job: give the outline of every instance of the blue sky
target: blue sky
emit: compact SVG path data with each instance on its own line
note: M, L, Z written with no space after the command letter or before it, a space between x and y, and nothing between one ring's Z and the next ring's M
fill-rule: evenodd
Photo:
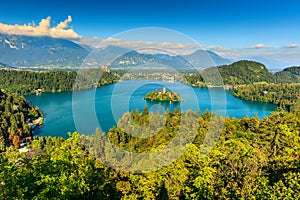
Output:
M221 1L211 0L201 1L163 0L105 1L42 1L38 0L12 1L1 2L0 22L11 24L22 24L34 21L37 23L43 18L51 15L53 23L61 21L71 15L73 19L72 24L76 32L83 36L89 36L108 37L122 31L129 29L148 26L155 27L163 27L177 30L186 34L197 40L198 42L210 45L217 45L233 48L240 48L254 45L261 43L271 46L279 47L294 43L300 43L300 1L295 0L283 1L256 0L246 1Z
M253 0L249 1L239 0L228 1L214 0L197 1L179 0L144 0L122 1L113 0L109 1L92 0L80 1L58 1L54 0L50 1L33 0L17 1L9 1L1 2L0 23L7 24L27 24L32 22L39 23L41 19L51 16L51 25L54 26L71 15L73 20L70 24L76 33L84 37L96 36L102 38L106 38L126 30L141 27L161 27L173 29L183 33L193 38L199 43L213 46L220 46L228 48L249 51L250 47L254 47L251 49L266 49L263 51L269 51L274 48L278 51L286 46L292 45L294 51L299 48L297 46L300 42L300 1L296 0L259 0ZM287 47L285 51L291 51Z

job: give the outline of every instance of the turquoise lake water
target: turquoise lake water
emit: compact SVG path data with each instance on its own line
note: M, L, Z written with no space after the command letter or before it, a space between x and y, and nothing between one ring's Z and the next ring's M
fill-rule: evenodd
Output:
M115 126L123 113L137 109L141 112L146 104L151 112L157 112L164 113L166 109L172 110L176 107L182 110L189 110L196 111L200 109L202 113L207 109L213 112L226 116L241 118L247 116L251 117L257 115L261 118L267 116L276 109L276 106L268 103L245 101L232 96L229 91L219 88L197 88L176 82L135 80L133 81L125 81L95 89L76 91L77 92L44 93L38 96L34 95L28 95L24 97L33 105L38 106L43 112L45 117L44 126L35 133L44 136L60 136L66 138L68 132L77 131L84 134L90 134L94 132L97 127L106 132L113 126ZM160 90L165 85L167 90L177 92L184 98L184 102L179 103L159 102L149 102L144 100L144 96L149 92L155 90Z

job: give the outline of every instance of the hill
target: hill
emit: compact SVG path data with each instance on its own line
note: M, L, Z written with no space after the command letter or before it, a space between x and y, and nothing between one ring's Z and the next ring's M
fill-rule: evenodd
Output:
M297 66L292 66L294 67L289 67L284 69L283 71L290 72L290 73L295 75L300 76L300 66L295 67Z
M277 72L274 74L275 82L278 83L296 83L300 82L300 67L290 67L286 68L281 71Z
M270 73L264 64L258 62L245 60L243 60L227 65L217 67L221 76L223 80L224 84L237 85L245 84L262 83L297 83L300 81L300 77L295 74L296 73L294 68L290 71L286 69L283 71L277 72L274 74ZM203 85L204 79L201 77L204 76L206 77L206 81L213 85L213 83L218 83L214 80L216 79L215 68L206 68L203 72L202 76L199 74L185 76L188 82L193 85Z
M247 84L255 82L262 82L260 81L272 82L273 80L273 76L268 70L265 65L262 64L258 62L242 60L234 63L233 64L222 67L218 67L218 71L219 70L221 75L224 80L224 83L237 84Z
M217 67L218 70L223 80L224 84L230 84L234 85L239 84L246 84L258 82L273 82L274 78L273 76L264 65L258 62L252 61L243 60L231 64ZM208 68L203 71L203 77L205 77L207 82L213 85L216 85L212 83L219 83L219 81L216 81L216 73L214 68ZM195 82L195 80L192 81Z

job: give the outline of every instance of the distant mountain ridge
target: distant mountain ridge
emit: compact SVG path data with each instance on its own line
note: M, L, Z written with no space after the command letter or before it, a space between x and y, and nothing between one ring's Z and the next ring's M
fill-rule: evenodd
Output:
M7 68L12 68L12 66L5 64L0 62L0 69Z
M14 35L0 34L0 62L8 64L14 66L26 66L49 65L63 65L61 66L69 65L80 65L83 58L85 58L89 51L77 44L73 42L66 39L62 39L47 37L34 37L30 36Z
M80 45L73 41L62 39L47 37L37 37L17 35L0 34L0 62L13 66L81 66L84 61L83 65L92 63L99 66L104 65L108 65L113 68L122 68L135 67L153 63L167 66L178 69L181 68L192 68L191 61L197 67L208 67L218 65L222 65L231 63L231 61L222 57L211 51L199 50L189 55L179 56L173 56L165 54L144 54L131 49L115 46L109 46L99 49L84 45ZM86 58L91 60L84 62Z
M188 55L185 55L184 58L188 60L194 64L194 65L202 67L208 67L226 65L232 63L232 61L228 59L226 59L220 56L214 52L209 50L198 50Z
M149 64L158 64L164 66L168 66L175 69L183 69L200 68L198 67L205 68L219 65L223 65L231 63L231 61L227 59L221 57L215 53L210 51L199 50L189 55L185 55L183 56L179 55L157 54L150 54L140 53L134 50L129 49L120 47L113 46L109 46L104 48L94 50L93 55L91 59L102 65L107 65L112 68L124 68L142 66Z

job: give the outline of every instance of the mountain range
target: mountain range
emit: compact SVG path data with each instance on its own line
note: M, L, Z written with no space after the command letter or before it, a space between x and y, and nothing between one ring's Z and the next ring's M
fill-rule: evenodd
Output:
M0 62L13 66L61 66L80 65L82 61L88 54L88 50L77 44L71 41L65 39L61 39L48 37L34 37L30 36L14 35L0 34Z
M124 68L141 66L153 63L178 69L183 69L192 68L191 62L198 67L207 67L219 65L223 65L231 63L230 59L223 58L212 51L200 50L196 51L189 55L180 56L178 55L174 56L166 54L152 54L140 53L134 50L116 46L109 46L102 48L94 48L91 46L80 44L70 40L47 37L37 37L17 35L0 34L0 62L4 63L8 65L22 67L27 66L55 66L68 67L72 66L76 67L81 66L98 66L107 65L113 68Z
M0 62L0 69L4 69L11 68L13 67L11 66Z
M111 66L109 67L114 68L122 68L143 66L147 66L150 64L156 64L160 66L168 66L175 69L188 69L198 67L208 68L207 67L223 65L231 63L231 61L227 59L223 58L219 56L215 53L211 51L200 50L196 51L189 55L180 55L156 54L152 54L140 53L134 50L113 46L109 46L101 49L94 50L91 54L90 58L98 64Z

